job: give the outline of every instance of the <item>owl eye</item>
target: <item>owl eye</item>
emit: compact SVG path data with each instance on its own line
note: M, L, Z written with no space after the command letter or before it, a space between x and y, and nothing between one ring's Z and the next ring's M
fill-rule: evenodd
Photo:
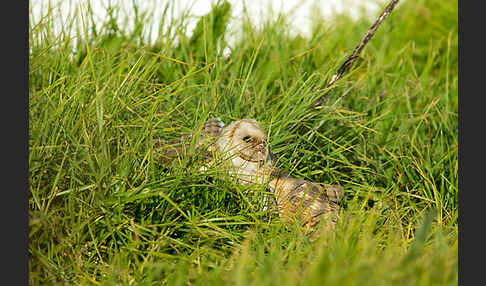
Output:
M249 136L245 136L244 138L243 136L243 141L247 143L250 143L251 139L251 137Z

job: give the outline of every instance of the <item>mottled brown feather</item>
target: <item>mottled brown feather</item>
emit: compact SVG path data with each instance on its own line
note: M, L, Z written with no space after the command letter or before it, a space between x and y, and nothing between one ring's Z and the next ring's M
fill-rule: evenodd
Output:
M194 142L195 146L194 150L191 151L190 146L194 139L194 133L182 135L180 139L171 140L155 139L154 144L155 155L158 160L165 164L176 158L186 158L191 159L195 155L197 151L202 151L202 155L205 160L212 158L211 152L215 151L214 143L219 135L220 137L224 124L219 118L211 118L205 122L202 129Z
M273 189L276 196L278 210L283 220L297 219L303 221L304 225L309 228L313 227L322 219L333 215L332 222L336 221L339 208L338 202L343 198L344 194L342 188L338 185L331 185L319 184L296 178L288 177L277 177L269 182L270 189Z

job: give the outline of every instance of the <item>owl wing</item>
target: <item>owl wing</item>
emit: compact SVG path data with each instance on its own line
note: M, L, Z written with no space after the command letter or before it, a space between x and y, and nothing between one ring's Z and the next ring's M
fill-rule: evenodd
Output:
M284 220L288 220L294 217L303 220L306 227L313 227L323 218L333 215L332 222L334 223L337 219L336 215L339 209L338 203L344 196L344 192L339 185L329 185L319 184L296 178L286 177L282 177L271 183L276 195L279 212Z
M222 122L220 118L209 118L204 124L202 129L199 133L199 136L193 133L189 134L183 134L180 139L171 140L155 139L154 142L155 157L164 163L167 163L176 158L186 158L191 159L198 152L202 152L202 155L205 160L212 158L212 152L216 150L216 146L215 144L216 140L221 134L224 127L224 122ZM191 144L194 140L195 147L193 151L191 151Z

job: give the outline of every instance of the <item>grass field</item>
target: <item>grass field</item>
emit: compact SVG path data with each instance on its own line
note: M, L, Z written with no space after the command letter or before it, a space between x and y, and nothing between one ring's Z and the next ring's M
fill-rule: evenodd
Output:
M29 277L30 285L458 285L458 279L458 174L458 56L457 1L409 0L402 2L380 28L350 72L331 90L320 109L310 108L329 79L371 25L372 20L364 17L356 21L343 14L331 19L316 18L310 38L289 34L289 23L283 15L256 28L248 19L238 27L234 43L228 43L227 28L231 7L223 2L199 21L193 34L187 34L187 17L172 19L154 43L149 43L145 38L150 17L132 17L134 29L125 29L116 24L114 11L101 28L95 28L88 10L74 22L66 22L61 33L55 33L53 16L48 16L30 26L29 75ZM322 232L318 241L311 242L297 222L285 224L273 213L261 210L264 186L244 188L219 176L216 167L201 174L198 161L178 160L168 168L154 158L153 138L171 139L202 126L206 119L218 116L225 122L247 117L259 120L268 133L271 146L282 168L293 176L317 182L342 185L345 191L342 216L334 232ZM69 37L69 30L77 34L78 42Z

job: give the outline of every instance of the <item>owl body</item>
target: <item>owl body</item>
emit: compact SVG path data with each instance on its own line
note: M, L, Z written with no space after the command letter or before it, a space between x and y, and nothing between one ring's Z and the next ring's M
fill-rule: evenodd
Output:
M319 221L325 218L330 217L332 223L336 222L339 207L338 203L344 195L342 188L337 185L328 185L311 182L301 179L289 177L278 177L271 180L268 185L275 195L280 216L284 220L288 221L296 218L304 221L304 226L310 228L314 227Z

